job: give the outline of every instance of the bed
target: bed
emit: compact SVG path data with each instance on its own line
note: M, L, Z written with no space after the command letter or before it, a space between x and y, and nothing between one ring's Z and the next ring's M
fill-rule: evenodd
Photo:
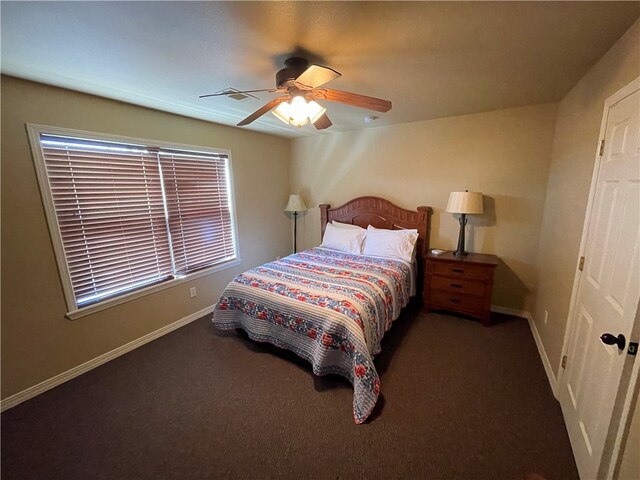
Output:
M374 356L381 351L381 338L407 304L413 291L420 292L423 262L428 246L430 208L422 206L413 211L401 208L384 199L375 197L358 197L333 210L328 204L320 205L322 234L337 223L389 230L416 229L418 234L413 262L388 257L356 254L324 247L316 247L260 266L236 276L224 290L214 310L213 323L219 329L242 329L255 341L266 342L291 351L311 363L315 375L337 374L349 380L354 387L353 418L357 424L363 423L373 411L380 392L380 380L374 364Z

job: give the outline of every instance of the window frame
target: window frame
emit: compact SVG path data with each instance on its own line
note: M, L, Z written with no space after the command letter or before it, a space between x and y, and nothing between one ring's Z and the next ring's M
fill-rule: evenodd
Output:
M235 267L241 264L240 244L238 234L232 158L229 150L223 149L109 134L36 124L27 123L26 127L40 192L57 265L59 277L62 285L67 309L65 316L71 321L133 300L216 272ZM233 238L235 244L236 258L228 261L216 264L188 274L138 289L82 307L78 307L75 298L63 243L62 235L59 227L40 139L41 134L68 136L97 141L109 141L136 144L171 149L193 151L226 155L228 159L228 180Z

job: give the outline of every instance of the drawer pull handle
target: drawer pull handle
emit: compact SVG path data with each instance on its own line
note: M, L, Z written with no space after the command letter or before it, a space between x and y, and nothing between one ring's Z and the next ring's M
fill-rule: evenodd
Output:
M459 269L455 268L451 270L454 272L459 273L464 273L464 269Z
M449 299L450 302L456 304L460 303L460 300L456 299Z
M463 285L459 284L451 283L453 284L450 284L451 287L456 288L463 288Z

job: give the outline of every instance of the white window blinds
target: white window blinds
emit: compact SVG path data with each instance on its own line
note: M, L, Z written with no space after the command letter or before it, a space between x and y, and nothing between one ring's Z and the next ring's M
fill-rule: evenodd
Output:
M159 155L163 174L170 230L176 273L183 274L217 263L227 261L236 257L229 190L228 159L226 155L208 155L192 152L162 150Z
M229 160L227 155L153 148L139 145L61 136L41 133L39 138L50 191L76 307L81 307L157 283L212 265L236 258L236 249L230 199Z

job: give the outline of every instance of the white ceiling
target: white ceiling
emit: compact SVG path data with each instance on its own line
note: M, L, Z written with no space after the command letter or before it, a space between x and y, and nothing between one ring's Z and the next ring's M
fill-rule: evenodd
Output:
M344 74L326 87L392 100L393 108L375 123L365 124L363 118L376 112L325 102L333 126L322 133L367 128L559 100L631 25L640 16L639 2L173 2L1 2L1 64L3 73L232 126L277 94L262 93L242 102L222 97L198 99L198 95L233 87L241 90L274 87L274 75L288 55L297 50L307 51L312 62L329 66ZM319 134L311 125L298 129L285 125L269 113L245 128L290 137Z

